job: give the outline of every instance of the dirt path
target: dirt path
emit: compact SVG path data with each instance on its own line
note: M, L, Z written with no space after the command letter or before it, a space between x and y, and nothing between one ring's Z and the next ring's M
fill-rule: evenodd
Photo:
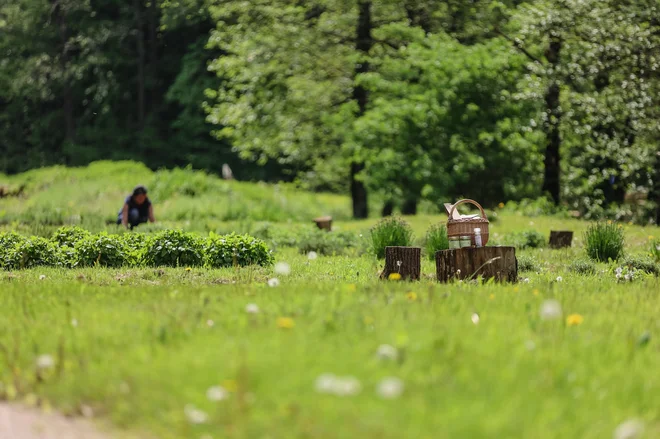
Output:
M108 435L102 434L88 421L81 419L71 419L55 413L47 414L37 410L25 408L11 404L0 403L0 439L109 439Z

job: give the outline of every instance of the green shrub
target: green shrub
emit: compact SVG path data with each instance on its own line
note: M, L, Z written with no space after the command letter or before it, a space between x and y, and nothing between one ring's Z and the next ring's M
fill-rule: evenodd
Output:
M61 246L74 247L76 242L91 236L91 234L86 230L76 226L64 226L56 230L51 237L51 241Z
M31 237L20 241L7 251L4 268L7 269L24 269L39 266L55 266L63 264L60 252L57 246L45 238L39 237Z
M613 223L597 223L590 226L584 236L584 240L587 254L592 260L603 262L610 260L616 261L623 256L624 244L624 233L623 228Z
M0 269L9 268L10 263L8 259L11 252L10 252L17 244L26 240L25 237L17 233L11 231L9 232L0 232Z
M651 274L658 276L660 273L660 265L657 264L653 258L649 256L639 255L631 255L624 258L623 265L635 269L638 271L642 271L646 273Z
M435 255L437 251L449 249L449 243L447 233L446 225L432 225L427 232L425 237L424 244L428 258L431 260L435 259Z
M541 268L537 260L533 257L526 255L521 255L517 257L518 265L518 270L522 272L529 271L538 272Z
M120 267L128 264L129 260L128 251L124 241L116 235L109 235L104 232L97 235L92 235L77 242L74 247L75 251L73 255L74 259L71 264L74 267L104 266L109 267Z
M660 239L651 239L650 242L650 250L649 254L656 262L660 263Z
M271 252L263 241L247 235L236 235L234 234L223 236L212 234L204 243L204 257L206 265L213 268L254 265L267 266L272 264L274 259Z
M144 259L144 255L150 238L146 234L132 232L129 232L118 235L119 240L123 242L126 250L126 263L130 266L141 266Z
M546 246L546 239L544 235L534 230L528 230L523 232L515 233L511 234L506 237L505 241L509 244L521 249L534 248L540 248Z
M582 275L592 275L596 274L596 266L590 259L584 259L580 258L582 259L577 259L571 262L568 267L569 271Z
M144 251L144 262L150 266L201 266L204 262L203 252L204 242L199 236L178 230L171 230L158 233L149 239L148 243Z
M411 246L413 239L413 233L408 223L401 219L396 217L390 217L382 220L371 229L371 243L373 253L380 259L385 258L385 248L389 246Z
M296 246L301 253L306 254L313 251L323 255L343 255L350 249L354 249L358 247L360 243L360 239L355 233L334 231L330 232L311 228L303 231L297 238Z

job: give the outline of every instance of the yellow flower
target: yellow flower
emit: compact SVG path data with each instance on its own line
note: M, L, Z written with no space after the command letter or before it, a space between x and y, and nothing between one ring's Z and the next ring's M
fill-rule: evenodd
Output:
M504 203L502 202L501 201L498 205L499 208L501 209L505 207Z
M185 270L186 271L191 271L191 268L190 267L186 267Z
M348 284L347 287L347 291L353 293L351 292L355 292L357 288L355 284Z
M515 292L518 292L519 291L519 287L517 286L513 288L514 293Z
M584 318L582 315L578 314L571 314L566 318L566 322L567 326L575 326L579 325L583 322Z
M417 299L417 295L416 293L411 291L406 294L407 299L410 301L416 301Z
M536 296L540 295L539 294L539 290L535 289L534 291L533 289L533 294Z
M620 224L618 224L618 228L621 228L624 227Z
M491 299L489 300L494 300L495 298L495 294L490 294L489 298Z
M222 387L229 392L234 393L237 389L237 385L236 381L232 379L227 379L229 380L224 380L222 383Z
M649 234L648 239L649 241L654 240L654 236L650 235Z
M609 219L607 222L608 225L611 225L612 223L611 219L610 221Z
M277 319L277 324L278 328L285 329L291 329L295 327L295 323L293 319L288 317L281 317Z
M401 275L398 273L390 273L388 277L389 280L397 281L401 279Z
M630 221L629 220L628 225L632 226L634 224L632 223L634 222Z
M369 316L365 316L364 318L364 322L366 325L370 325L374 323L374 321L373 317Z

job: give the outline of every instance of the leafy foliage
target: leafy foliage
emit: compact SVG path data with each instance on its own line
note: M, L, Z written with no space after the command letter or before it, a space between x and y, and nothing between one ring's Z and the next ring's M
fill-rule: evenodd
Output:
M650 274L657 276L660 275L660 265L652 258L648 256L642 255L627 255L623 261L623 265L645 273Z
M590 226L584 236L585 248L588 256L593 260L603 262L610 260L615 261L619 259L623 256L624 246L624 232L622 227L614 223L611 222L607 223L597 223Z
M203 248L204 252L204 260L206 265L214 268L255 265L268 266L273 263L273 257L271 252L267 247L264 242L248 235L236 235L234 234L223 236L212 234L206 241Z
M345 255L349 250L361 248L361 241L356 234L349 232L336 231L328 232L317 229L307 229L298 235L296 245L300 252L306 254L313 251L323 255Z
M51 241L61 246L73 247L78 241L82 240L91 236L90 232L80 227L76 226L67 226L59 228L55 231L51 237Z
M581 258L573 261L569 264L568 269L572 272L582 275L592 275L596 274L596 266L592 260L588 259Z
M154 235L149 241L145 250L144 259L145 263L150 266L179 266L184 267L201 266L204 262L204 242L200 237L194 234L183 232L179 230L168 230Z
M30 237L19 241L7 251L5 258L4 269L25 269L40 266L54 266L62 264L62 260L61 255L58 249L53 243L46 239L41 237Z
M509 235L506 239L507 243L515 246L521 249L532 248L538 248L545 247L546 243L546 237L538 231L532 230L528 230L520 232Z
M518 270L522 272L531 271L538 272L541 268L539 263L534 257L526 255L521 255L517 257L518 266Z
M413 237L413 233L409 224L402 219L395 217L391 217L382 220L372 228L370 232L371 240L371 249L377 258L381 259L385 257L385 248L388 246L408 246L412 245Z
M428 259L433 261L435 258L435 254L437 251L444 250L449 248L449 243L446 226L442 224L438 225L437 224L430 227L425 236L424 243Z
M74 259L71 266L78 267L98 266L115 267L120 267L129 263L129 252L124 241L116 235L109 235L105 232L97 235L91 235L76 242L74 248Z

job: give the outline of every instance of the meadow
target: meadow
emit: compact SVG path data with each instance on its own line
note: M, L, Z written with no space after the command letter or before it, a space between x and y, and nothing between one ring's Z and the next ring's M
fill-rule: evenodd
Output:
M204 266L154 267L143 265L104 268L40 267L0 271L0 400L92 418L117 437L166 438L551 438L651 438L660 436L660 375L654 372L660 362L660 285L657 264L649 254L660 235L658 227L616 224L625 234L625 255L618 261L594 262L587 258L584 239L589 223L527 205L508 204L491 212L491 243L517 245L521 282L513 285L474 282L437 284L434 263L424 256L421 282L378 281L382 263L370 253L370 231L379 218L352 222L347 197L307 193L292 186L227 182L190 170L152 172L138 164L105 162L78 169L49 168L0 179L12 188L24 187L23 197L0 199L0 231L14 230L27 235L50 236L59 226L75 224L92 232L119 232L111 222L132 184L139 182L149 186L160 222L142 229L148 235L175 228L200 234L249 233L262 239L273 251L275 265L215 268ZM429 227L447 220L428 206L424 214L406 218L420 246ZM574 230L573 248L553 251L544 245L550 230ZM335 231L329 234L314 231L310 219L325 213L335 216Z

